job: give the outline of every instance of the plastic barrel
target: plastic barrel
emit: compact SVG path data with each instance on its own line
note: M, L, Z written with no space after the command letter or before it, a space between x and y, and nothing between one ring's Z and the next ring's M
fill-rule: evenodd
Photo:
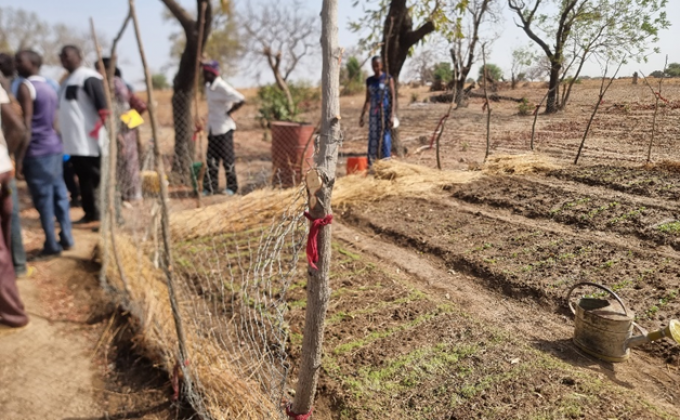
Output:
M348 157L347 159L346 174L348 175L356 173L360 173L365 172L368 168L368 161L367 157Z
M310 142L315 128L311 124L286 122L271 122L272 148L273 184L286 188L291 187L300 183L303 175L305 173L313 167L313 159L314 151L313 142Z

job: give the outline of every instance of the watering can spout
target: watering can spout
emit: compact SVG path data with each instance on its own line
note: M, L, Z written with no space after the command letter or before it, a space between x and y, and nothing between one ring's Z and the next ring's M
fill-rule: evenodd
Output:
M680 321L676 320L671 320L668 326L662 329L649 333L638 327L641 330L642 334L634 337L629 338L626 342L626 348L627 348L659 340L665 337L670 338L680 345Z

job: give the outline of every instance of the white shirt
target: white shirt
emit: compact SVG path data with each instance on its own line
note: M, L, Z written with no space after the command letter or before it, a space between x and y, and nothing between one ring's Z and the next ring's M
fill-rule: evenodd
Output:
M94 156L107 155L108 149L108 136L105 127L100 128L97 138L93 138L88 135L94 128L97 123L101 119L94 104L94 99L90 97L84 89L86 80L92 78L102 79L101 75L92 69L81 67L70 74L60 87L58 116L62 139L64 146L64 153L73 156Z
M235 121L227 114L236 103L244 101L244 96L233 88L228 83L218 76L212 84L206 83L206 97L208 105L208 126L209 132L213 135L221 135L236 129Z
M13 166L9 155L8 148L5 137L4 138L4 133L0 129L0 173L8 172L12 170ZM0 85L0 105L8 104L10 103L10 99L6 91ZM0 115L0 126L1 124L1 117Z

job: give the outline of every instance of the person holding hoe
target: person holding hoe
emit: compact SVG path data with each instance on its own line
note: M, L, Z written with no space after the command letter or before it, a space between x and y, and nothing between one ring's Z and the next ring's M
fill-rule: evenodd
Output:
M231 114L244 105L245 97L228 84L225 80L220 77L220 71L218 61L207 61L202 63L203 75L206 83L205 89L208 106L208 145L206 158L207 162L207 169L203 183L203 195L208 196L217 192L219 181L218 176L220 160L222 161L226 174L226 188L223 193L230 196L235 194L238 190L237 178L235 169L234 134L236 126Z
M368 164L370 168L376 159L387 159L391 157L391 130L394 123L394 105L396 100L395 96L394 82L392 77L383 71L383 66L382 59L378 56L374 56L371 61L374 75L369 77L366 81L366 98L359 123L362 128L365 124L365 115L368 110L369 114Z

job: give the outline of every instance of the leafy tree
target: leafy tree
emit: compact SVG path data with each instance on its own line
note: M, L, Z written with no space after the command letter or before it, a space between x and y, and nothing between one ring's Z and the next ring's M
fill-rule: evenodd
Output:
M152 86L154 90L161 90L169 88L170 86L164 73L157 73L152 76Z
M666 70L666 76L671 77L675 78L680 77L680 63L669 63Z
M354 56L350 56L344 68L341 69L340 78L341 85L343 86L341 94L346 95L352 95L362 91L365 85L366 73L361 69L361 65L358 59Z
M406 60L416 45L424 40L426 36L435 32L448 30L448 26L442 25L449 20L439 0L356 0L353 5L363 4L365 14L357 20L350 23L350 29L356 32L363 32L368 28L368 35L361 39L360 44L367 50L373 51L380 47L384 64L389 74L394 78L396 94L398 96L400 74ZM393 131L393 147L398 156L404 156L404 148L399 138L398 130ZM469 0L451 0L457 3L461 12ZM394 108L399 108L397 103Z
M486 73L488 78L495 82L499 81L503 79L503 75L502 71L499 66L491 63L487 63L486 66L480 66L478 77L478 81L480 82L484 79L485 70L486 68Z
M648 76L652 77L657 78L664 78L665 76L663 70L656 70L658 71L654 71Z
M642 61L648 52L648 43L657 42L659 30L669 27L665 11L667 0L563 0L556 2L549 0L508 0L509 9L513 12L517 24L538 47L550 63L549 80L549 91L546 104L546 113L552 113L564 107L568 101L573 83L569 83L560 100L560 86L572 69L576 71L570 75L572 81L576 81L585 62L593 56L602 60L614 60L619 61L627 56Z

